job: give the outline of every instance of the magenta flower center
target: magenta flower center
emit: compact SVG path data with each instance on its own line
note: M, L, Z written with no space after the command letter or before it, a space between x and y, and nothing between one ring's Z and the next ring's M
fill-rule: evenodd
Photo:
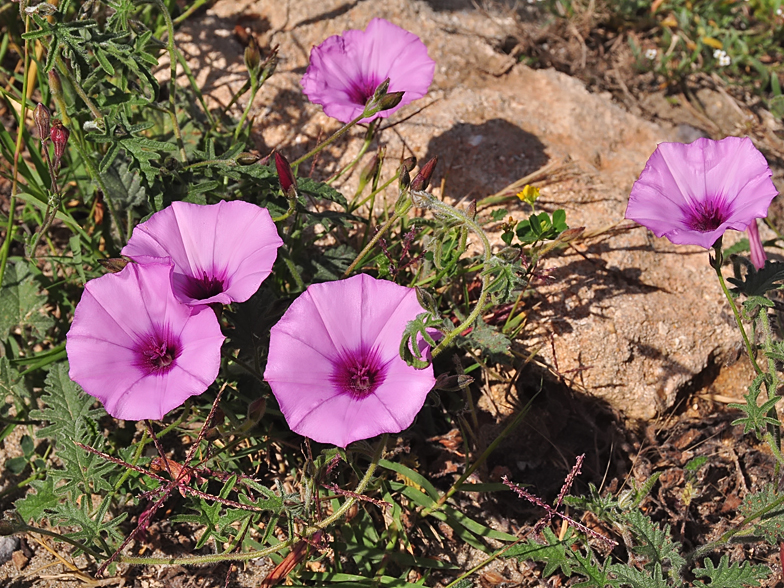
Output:
M710 232L715 230L721 226L730 216L730 212L723 199L715 197L710 197L702 202L697 202L688 207L685 211L685 221L690 230L702 232Z
M364 76L356 80L351 80L351 84L347 91L349 97L351 102L364 107L369 99L374 95L377 88L383 80L379 80L374 76L366 79Z
M223 279L208 274L203 270L201 277L187 276L184 292L187 296L196 300L205 300L219 294L225 290Z
M363 398L373 393L385 380L387 368L387 364L382 362L378 356L377 350L368 350L364 347L351 352L343 352L333 364L333 372L330 378L331 382L342 392L350 395L355 398Z
M171 370L175 364L175 360L179 357L181 350L179 342L170 337L164 336L155 333L149 335L137 348L137 352L138 356L137 365L149 374L164 374Z

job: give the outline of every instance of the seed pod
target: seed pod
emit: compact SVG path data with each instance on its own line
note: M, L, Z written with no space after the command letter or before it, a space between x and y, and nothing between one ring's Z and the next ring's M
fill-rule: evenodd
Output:
M235 159L238 164L244 166L251 165L259 161L260 157L252 153L246 152L241 152Z
M62 85L60 77L56 70L51 69L48 74L49 87L51 92L55 99L62 98Z
M413 171L414 167L415 167L417 162L417 158L414 156L410 156L410 157L403 159L401 163L404 165L408 172L409 172Z
M43 141L50 136L50 112L43 104L39 103L34 110L33 116L37 129L40 141Z
M259 49L255 39L251 36L249 40L249 43L244 52L244 60L247 70L253 74L257 74L259 70L261 57Z

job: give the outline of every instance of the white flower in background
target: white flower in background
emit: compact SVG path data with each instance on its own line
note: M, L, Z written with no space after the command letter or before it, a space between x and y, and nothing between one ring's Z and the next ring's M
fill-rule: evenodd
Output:
M776 14L781 17L782 16L784 16L784 8L780 7L776 9Z
M714 59L717 59L720 67L724 67L729 66L731 62L731 59L724 50L716 49L713 54Z
M645 57L650 60L654 60L656 58L657 54L657 49L653 48L652 48L645 50Z

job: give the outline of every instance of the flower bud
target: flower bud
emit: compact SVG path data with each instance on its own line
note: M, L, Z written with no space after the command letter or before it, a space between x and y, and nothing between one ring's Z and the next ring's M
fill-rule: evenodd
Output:
M130 258L121 257L119 258L113 258L97 259L98 263L107 271L111 273L116 273L124 269L126 265L130 262Z
M243 152L236 156L235 161L240 165L246 166L251 165L259 161L260 157L252 153L247 152Z
M54 146L55 156L54 165L55 169L59 168L61 159L64 153L71 132L59 121L55 120L52 124L50 132L50 138Z
M388 110L394 108L401 102L405 92L399 91L401 92L395 92L384 95L378 102L378 106L376 112Z
M475 200L472 200L469 204L466 209L466 215L473 220L475 220L477 211L477 205Z
M266 411L266 400L263 396L253 401L248 407L248 413L247 411L248 420L254 424L259 422L264 415Z
M12 535L18 531L18 527L11 522L7 520L0 520L0 536L8 536Z
M435 389L446 391L458 391L465 388L474 382L474 378L471 376L463 374L457 374L453 375L442 373L436 378Z
M365 185L375 177L379 169L379 165L381 160L378 153L373 156L373 158L361 169L359 180L361 186Z
M276 151L275 154L275 162L281 188L287 198L292 198L296 196L297 184L290 165L286 158Z
M257 74L259 70L261 57L259 49L255 40L251 35L249 43L244 52L244 60L247 70L253 74Z
M263 63L262 72L261 77L265 80L271 76L272 76L276 69L278 64L278 47L277 45L272 48L270 53L267 57Z
M426 190L430 182L431 177L437 163L437 157L432 157L425 165L420 168L420 170L411 183L411 191L419 191Z
M62 83L59 75L56 70L51 69L48 74L49 87L52 94L55 99L62 99Z
M400 168L399 173L398 187L400 192L404 192L410 187L411 181L409 171L404 163Z
M414 156L410 156L410 157L403 159L401 163L405 166L408 172L411 172L414 168L415 167L417 162L417 158Z
M379 101L382 97L386 95L390 84L390 78L386 78L376 89L373 96L372 100L375 102Z
M34 110L33 116L37 129L40 141L43 141L49 137L50 133L50 112L43 104L39 103Z

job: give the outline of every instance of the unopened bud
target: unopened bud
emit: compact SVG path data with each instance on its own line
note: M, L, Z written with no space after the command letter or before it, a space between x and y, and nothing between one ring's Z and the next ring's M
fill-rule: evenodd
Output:
M401 165L399 172L398 186L401 193L407 190L411 184L411 180L409 172L405 165Z
M260 157L252 153L246 152L241 152L236 158L236 162L240 165L246 166L247 165L251 165L259 161Z
M364 166L360 172L360 176L359 180L361 185L363 186L373 179L376 175L378 171L380 162L380 158L378 154L375 154L371 160Z
M123 257L118 258L113 258L97 259L98 263L107 271L111 273L116 273L124 269L126 265L130 262L130 259Z
M472 200L469 204L466 209L466 213L468 217L472 220L475 220L476 216L477 209L477 205L475 200Z
M378 102L378 107L375 111L382 111L389 110L396 107L402 100L404 92L400 91L401 92L395 92L384 95Z
M410 156L410 157L403 159L401 163L404 165L408 172L411 172L416 167L417 159L415 156Z
M51 69L48 74L49 87L52 94L55 99L62 99L62 85L60 77L56 70Z
M420 170L411 183L411 191L419 191L426 190L429 185L431 177L437 163L437 157L432 157L425 165L420 168Z
M558 237L558 241L564 242L568 242L573 240L580 236L585 230L585 227L577 227L575 228L570 228L566 230Z
M40 141L43 141L49 137L50 133L50 112L43 104L39 103L34 110L33 116L37 129Z
M52 124L50 132L50 138L54 146L55 156L54 165L55 169L59 168L61 159L64 154L67 143L71 132L59 121L55 120Z
M438 314L437 306L433 297L428 291L416 285L415 290L417 299L421 307L429 312L434 315Z
M451 375L443 373L437 377L434 388L446 391L458 391L467 387L474 381L474 378L468 375L463 374Z
M373 101L379 101L382 97L386 95L390 84L390 78L386 78L376 89L373 96Z
M296 196L297 184L290 165L286 158L276 151L275 154L275 162L281 188L287 198L292 198Z
M250 41L244 52L244 60L247 70L253 74L257 74L259 70L261 57L259 49L255 40L251 35Z
M0 536L8 536L13 534L18 531L17 526L7 520L0 520Z
M277 45L272 48L270 53L265 60L263 64L262 73L261 77L265 80L271 76L272 76L276 69L278 64L278 47Z
M263 397L261 397L252 402L248 407L248 420L254 423L258 423L264 415L266 411L266 399Z

